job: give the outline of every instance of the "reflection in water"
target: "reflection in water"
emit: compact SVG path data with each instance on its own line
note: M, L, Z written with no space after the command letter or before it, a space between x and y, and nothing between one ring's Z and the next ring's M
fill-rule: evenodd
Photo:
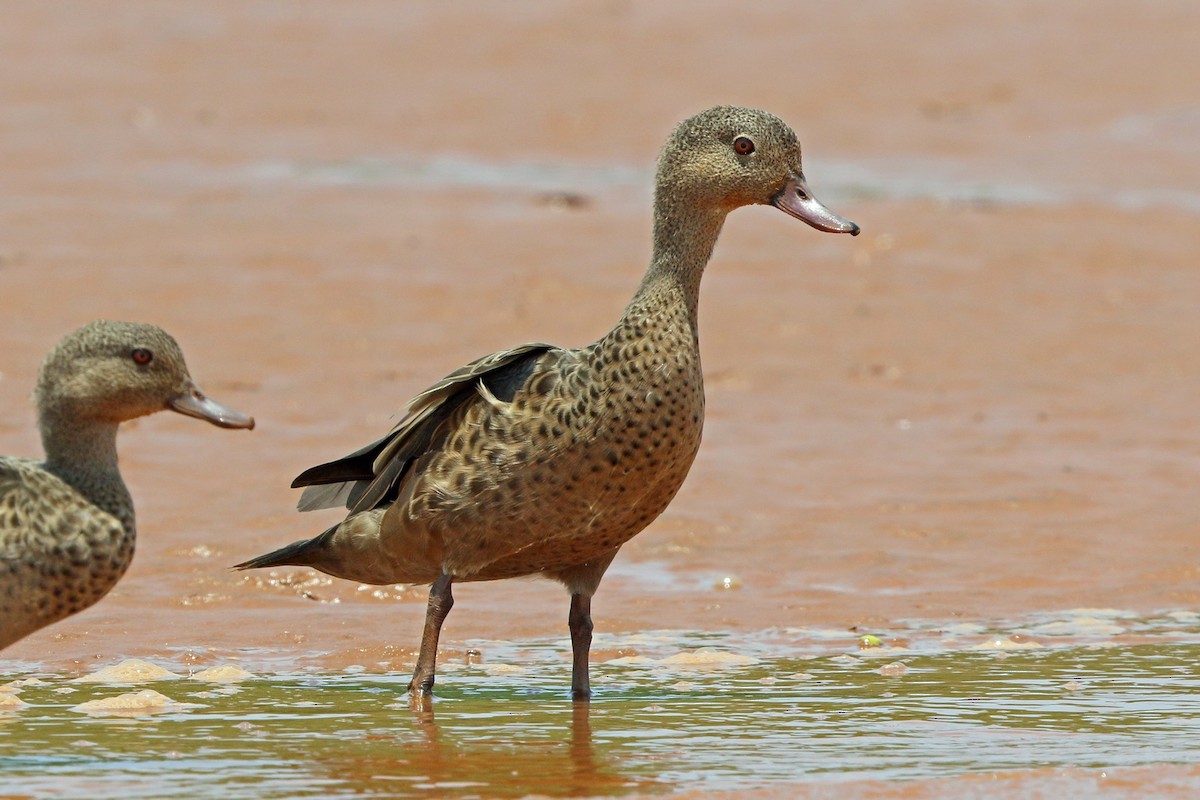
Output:
M483 727L461 728L462 700L447 700L449 727L439 724L437 709L439 698L410 696L396 706L407 705L407 714L396 707L393 733L376 732L363 737L364 749L351 755L318 756L313 762L324 774L322 782L361 794L395 795L404 793L465 794L486 790L487 796L524 796L530 794L561 797L592 796L644 787L652 782L623 776L615 769L616 756L597 753L591 726L591 706L585 702L520 706L500 701L502 708L470 715L490 719L491 723Z
M597 779L599 772L595 763L590 718L590 702L572 701L572 710L570 748L570 759L572 767L572 779L571 784L572 794L585 794L589 789L593 789L600 783Z
M620 787L631 788L644 788L652 783L650 779L643 778L636 781L617 772L615 765L616 757L610 754L605 758L597 758L591 726L591 716L592 706L590 702L572 701L569 755L572 781L566 786L569 796L588 796L603 790L611 791Z

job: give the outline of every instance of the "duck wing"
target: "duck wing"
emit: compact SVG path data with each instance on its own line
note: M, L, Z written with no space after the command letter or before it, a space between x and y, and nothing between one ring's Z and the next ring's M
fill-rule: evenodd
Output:
M342 458L310 468L299 475L291 484L293 488L305 487L297 508L304 511L345 506L351 514L376 508L394 501L400 481L415 459L426 451L437 427L464 402L478 395L476 389L480 383L500 399L507 400L522 385L537 362L545 353L559 348L543 343L529 343L482 357L456 370L413 398L408 404L406 416L384 437Z

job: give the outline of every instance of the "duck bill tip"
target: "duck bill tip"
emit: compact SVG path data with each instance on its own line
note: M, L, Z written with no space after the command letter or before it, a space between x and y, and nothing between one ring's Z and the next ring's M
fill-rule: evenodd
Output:
M780 192L771 200L771 204L785 213L806 223L818 230L833 233L846 233L856 237L862 231L856 223L834 212L819 201L808 188L803 177L793 177L788 181Z
M207 397L198 387L191 385L168 403L170 409L182 414L203 420L222 428L253 430L256 424L253 417L231 409Z

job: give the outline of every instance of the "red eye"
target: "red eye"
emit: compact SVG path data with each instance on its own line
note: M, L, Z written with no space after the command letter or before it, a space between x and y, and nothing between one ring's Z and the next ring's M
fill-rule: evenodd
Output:
M733 147L736 153L743 156L751 154L756 151L755 144L750 138L743 136L738 136L733 143Z
M149 364L153 359L153 354L149 349L143 348L136 348L131 351L130 356L135 363L143 366Z

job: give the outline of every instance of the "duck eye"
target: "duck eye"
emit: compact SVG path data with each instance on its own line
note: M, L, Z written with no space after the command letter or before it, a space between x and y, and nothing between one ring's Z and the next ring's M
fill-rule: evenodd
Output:
M149 349L143 348L136 348L131 351L130 356L135 363L142 366L149 364L153 359L153 354Z
M738 136L733 143L733 149L740 155L749 155L756 151L755 144L750 138L743 136Z

